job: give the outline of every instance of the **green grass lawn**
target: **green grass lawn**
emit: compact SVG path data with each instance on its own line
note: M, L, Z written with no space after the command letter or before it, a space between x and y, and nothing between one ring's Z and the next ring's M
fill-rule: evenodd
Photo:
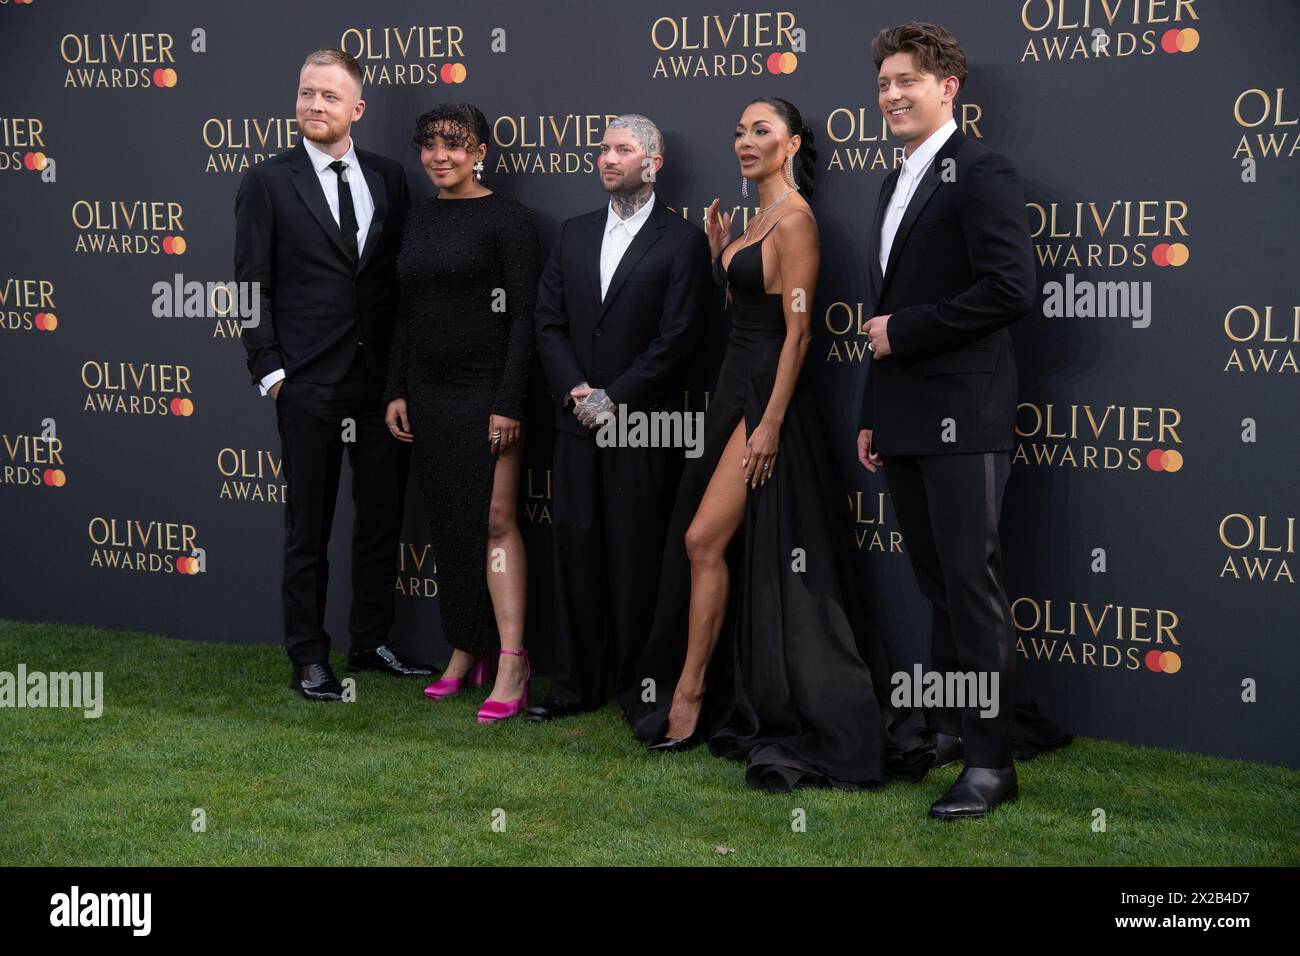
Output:
M614 707L562 721L536 725L517 718L491 727L475 723L482 692L437 703L422 698L423 679L360 674L354 704L309 704L288 688L289 668L282 648L203 644L93 628L0 622L0 671L103 671L105 705L99 720L66 709L0 709L0 865L397 864L719 865L924 864L1069 865L1294 865L1298 862L1297 771L1087 739L1018 766L1022 797L984 820L949 823L928 820L927 807L957 776L956 765L936 772L920 784L895 783L869 794L810 790L775 796L746 787L741 764L713 757L704 749L673 757L651 755L633 741ZM1092 831L1094 807L1106 810L1106 832ZM206 811L206 831L192 832L193 809ZM793 831L794 810L806 812L806 832ZM494 811L504 812L504 831L493 830Z

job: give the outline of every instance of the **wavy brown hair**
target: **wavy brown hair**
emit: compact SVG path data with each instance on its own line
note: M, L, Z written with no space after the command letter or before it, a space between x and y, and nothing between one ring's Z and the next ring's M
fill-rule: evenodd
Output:
M941 81L949 76L955 76L959 83L959 90L965 87L967 76L967 63L965 54L955 36L943 27L923 22L914 21L881 30L872 42L872 57L878 71L884 59L898 52L910 52L918 69L935 76Z

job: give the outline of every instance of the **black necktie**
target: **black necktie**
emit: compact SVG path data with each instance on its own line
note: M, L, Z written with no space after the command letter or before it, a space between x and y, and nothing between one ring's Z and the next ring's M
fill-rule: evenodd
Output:
M354 259L358 258L357 235L359 229L349 183L344 174L348 165L339 159L329 164L329 168L335 171L338 177L339 224L346 247Z

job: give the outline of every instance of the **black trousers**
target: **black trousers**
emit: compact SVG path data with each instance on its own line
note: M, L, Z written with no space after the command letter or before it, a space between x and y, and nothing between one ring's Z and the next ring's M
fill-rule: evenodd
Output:
M351 466L354 513L351 556L352 599L349 623L352 651L370 650L386 642L394 617L394 590L409 449L393 437L384 422L383 383L367 369L361 345L344 380L326 385L285 379L275 400L287 494L282 591L285 640L289 657L296 666L327 662L332 640L324 626L329 567L328 550L344 448ZM354 422L354 433L345 441L346 418Z
M998 675L997 716L981 716L979 706L934 708L928 711L933 729L963 737L967 766L999 768L1012 767L1011 744L1015 639L1010 608L1004 587L998 527L1004 492L1010 470L1011 452L995 452L918 456L885 456L885 472L892 502L920 589L933 605L930 668L943 674L961 671Z
M556 431L553 462L553 531L555 586L555 678L552 695L567 702L597 706L634 681L634 664L648 637L653 620L665 537L682 465L682 449L599 447L594 439Z

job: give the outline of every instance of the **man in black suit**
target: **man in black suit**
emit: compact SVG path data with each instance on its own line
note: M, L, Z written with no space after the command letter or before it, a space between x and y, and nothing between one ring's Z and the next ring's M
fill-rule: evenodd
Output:
M660 561L683 458L680 448L600 447L595 432L605 414L680 410L682 376L696 349L708 310L710 251L703 230L667 210L654 196L654 177L662 165L662 137L657 127L642 115L628 114L611 122L603 137L597 168L611 202L597 211L564 222L539 282L535 311L536 345L556 407L553 465L553 529L555 564L555 638L557 673L550 698L526 712L529 719L548 720L599 707L615 690L633 682L632 666L649 633L654 614Z
M381 670L401 675L430 673L401 663L386 644L394 615L393 597L408 451L387 432L382 397L396 301L395 263L410 198L403 167L388 158L354 148L350 126L363 115L362 72L354 58L340 50L320 50L307 57L300 74L296 113L302 139L296 147L247 170L236 197L236 280L260 283L260 321L242 333L253 383L275 402L287 494L282 594L286 647L294 668L290 685L310 700L340 700L343 689L329 666L331 639L324 626L329 541L344 445L348 448L354 507L350 670Z
M892 133L904 143L906 159L883 183L869 245L869 294L875 315L866 326L872 357L862 403L857 457L871 473L883 464L892 500L921 590L933 604L931 668L941 673L983 674L995 690L996 715L982 716L979 706L943 707L932 713L939 765L964 758L965 767L953 786L929 810L933 818L977 817L1017 795L1011 740L1015 637L1003 581L998 525L1012 451L1017 381L1009 324L1025 316L1035 302L1035 272L1022 189L1011 162L956 130L952 104L966 77L966 59L954 36L939 26L911 23L882 31L873 42L880 106Z

